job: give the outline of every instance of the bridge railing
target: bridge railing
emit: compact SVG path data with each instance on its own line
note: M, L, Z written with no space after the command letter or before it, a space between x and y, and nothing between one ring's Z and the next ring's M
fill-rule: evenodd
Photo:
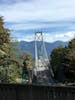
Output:
M0 84L0 100L75 100L75 87L71 86L67 87L69 86L41 86L37 85L39 86L35 85L26 85L22 84L24 85L18 84Z

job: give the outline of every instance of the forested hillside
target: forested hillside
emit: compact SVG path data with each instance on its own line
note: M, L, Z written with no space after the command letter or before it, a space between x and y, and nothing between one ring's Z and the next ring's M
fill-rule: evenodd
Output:
M75 82L75 38L73 39L69 42L68 46L62 47L64 46L59 46L59 47L54 49L52 52L50 58L51 56L51 58L50 62L55 75L55 79L62 82Z

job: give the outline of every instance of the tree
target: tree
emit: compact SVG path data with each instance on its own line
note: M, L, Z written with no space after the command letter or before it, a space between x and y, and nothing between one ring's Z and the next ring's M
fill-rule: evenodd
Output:
M9 58L7 53L6 52L5 46L8 45L10 40L9 37L10 33L9 35L9 30L5 28L4 27L3 17L0 17L0 82L4 82L5 81L6 83L7 79L7 69L6 71L8 63L8 58Z
M26 51L24 52L20 55L21 60L22 59L23 59L23 63L27 63L26 64L28 68L28 69L32 69L33 60L32 59L32 55L28 52Z
M75 38L73 39L69 42L68 46L62 48L58 47L53 50L51 54L51 65L53 69L55 75L55 79L60 80L58 81L63 81L74 82L75 80Z
M23 68L22 75L22 79L24 80L24 84L25 82L26 84L29 79L29 72L27 66L27 64L24 60L23 64Z
M68 48L73 49L75 49L75 38L74 38L69 42L68 47Z
M64 64L63 62L64 66L64 70L66 77L68 81L74 81L75 79L75 38L73 39L69 42L67 49L68 47L68 50L64 58Z
M51 60L50 59L50 63L54 72L54 73L60 68L61 64L63 61L62 62L63 58L64 53L63 55L64 49L64 47L57 47L59 48L55 48L52 52L50 56Z
M3 17L0 17L0 82L3 83L15 83L17 78L21 77L22 73L21 63L20 65L19 61L20 62L16 56L15 55L12 48L12 44L10 40L10 30L5 28L4 26L4 22Z
M64 81L64 76L63 67L63 63L65 52L64 53L65 49L65 48L61 46L60 46L56 48L52 51L50 58L51 58L50 63L53 70L55 79L60 81Z
M4 26L3 17L0 17L0 46L6 43L9 43L10 40L9 35L10 37L10 33L9 29L4 28Z
M32 68L33 64L32 55L28 52L25 51L25 53L24 51L20 57L22 60L23 58L23 75L22 73L23 79L28 80L29 80L30 84L32 80Z

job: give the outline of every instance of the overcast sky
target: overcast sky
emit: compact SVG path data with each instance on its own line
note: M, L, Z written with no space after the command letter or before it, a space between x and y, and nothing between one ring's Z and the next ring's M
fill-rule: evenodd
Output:
M11 30L11 36L14 37L19 40L32 41L34 40L34 33L40 31L42 31L44 36L44 40L48 42L51 42L59 40L65 41L69 41L71 39L75 36L75 0L0 0L0 16L4 16L5 26Z

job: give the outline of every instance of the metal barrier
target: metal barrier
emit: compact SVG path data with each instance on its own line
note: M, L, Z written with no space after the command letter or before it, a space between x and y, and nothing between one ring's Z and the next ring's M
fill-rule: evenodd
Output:
M17 84L0 84L0 100L75 100L75 87L71 86L67 87L69 86L46 86L32 85Z

